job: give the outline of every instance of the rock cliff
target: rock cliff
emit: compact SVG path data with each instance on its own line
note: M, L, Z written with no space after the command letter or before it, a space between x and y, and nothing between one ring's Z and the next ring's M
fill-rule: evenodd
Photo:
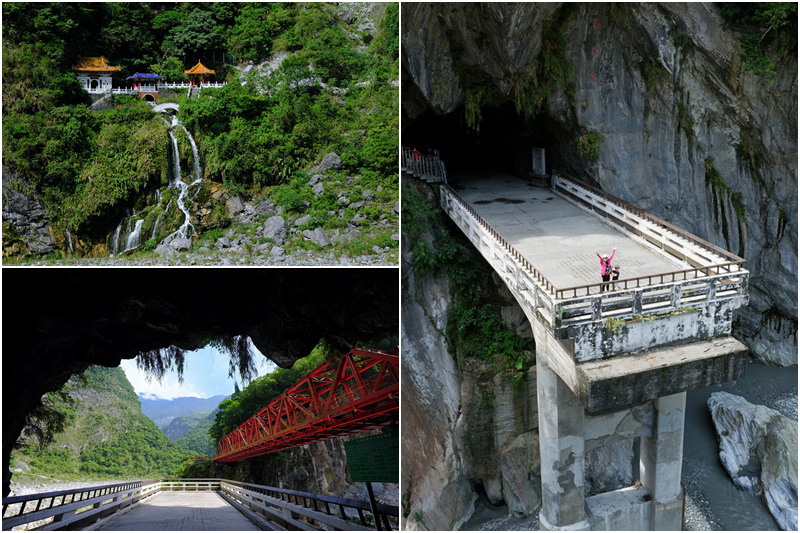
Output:
M739 311L736 333L761 361L787 366L797 365L797 45L776 56L776 77L770 82L742 66L739 33L728 29L714 4L403 3L402 58L404 144L419 143L442 148L442 156L449 167L477 161L479 152L488 152L494 161L528 161L531 146L545 146L549 168L560 168L746 259L750 273L750 307Z

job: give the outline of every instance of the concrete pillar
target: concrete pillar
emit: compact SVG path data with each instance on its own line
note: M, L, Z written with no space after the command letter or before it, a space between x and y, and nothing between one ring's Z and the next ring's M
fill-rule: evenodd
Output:
M539 411L539 430L542 488L542 508L540 512L540 530L587 530L590 524L586 521L584 495L584 408L580 401L558 375L548 366L545 354L539 353L537 359L537 388Z
M640 454L640 478L643 485L652 497L653 505L651 516L651 530L681 530L682 522L683 494L681 484L685 407L686 403L686 391L676 394L659 398L653 401L654 411L653 432L652 437L641 439Z

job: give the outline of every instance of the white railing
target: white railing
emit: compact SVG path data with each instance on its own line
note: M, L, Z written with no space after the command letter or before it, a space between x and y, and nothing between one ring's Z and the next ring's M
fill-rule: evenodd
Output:
M119 87L117 88L92 88L84 89L90 94L136 94L139 92L157 92L156 85L142 85L141 88L133 89ZM158 89L173 88L181 89L192 88L191 82L172 83L167 82L158 84ZM216 89L226 86L228 82L209 82L202 84L197 83L194 87L198 90L211 88Z

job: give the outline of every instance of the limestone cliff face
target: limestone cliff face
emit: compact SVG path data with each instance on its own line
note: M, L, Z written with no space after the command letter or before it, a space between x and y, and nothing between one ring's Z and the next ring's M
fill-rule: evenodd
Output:
M559 65L558 56L552 56L552 40L563 37L563 62L569 65L568 83L553 83L550 99L528 118L519 114L519 120L547 151L548 167L560 168L744 258L750 271L750 306L740 311L736 333L762 361L788 366L797 364L797 49L776 60L777 79L770 83L742 67L738 34L722 28L723 20L713 5L699 4L550 4L503 4L403 3L403 126L411 126L425 114L465 116L465 103L481 102L484 117L495 107L526 99L534 78L544 84L549 76L542 64ZM603 141L596 160L578 152L578 139L587 132L600 133ZM543 63L540 54L551 54Z

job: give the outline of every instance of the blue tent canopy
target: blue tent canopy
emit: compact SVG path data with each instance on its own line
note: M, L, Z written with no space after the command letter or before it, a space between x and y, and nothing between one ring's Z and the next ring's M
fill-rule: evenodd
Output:
M131 76L125 78L129 80L134 79L143 79L158 80L162 79L162 77L157 75L154 73L136 73Z

